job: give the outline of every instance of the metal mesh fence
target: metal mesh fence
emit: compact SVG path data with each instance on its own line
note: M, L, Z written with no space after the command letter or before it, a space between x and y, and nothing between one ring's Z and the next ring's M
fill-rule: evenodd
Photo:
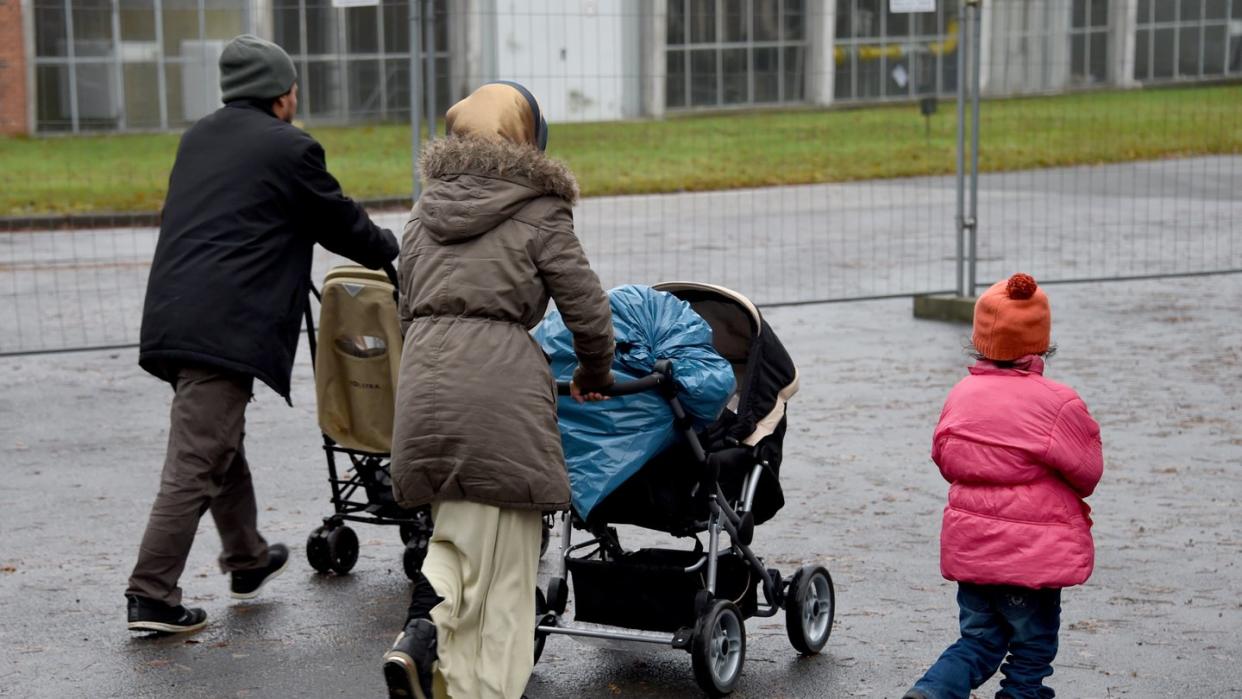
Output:
M299 63L312 105L301 117L350 195L374 202L377 221L399 232L405 221L411 182L409 83L422 82L417 118L442 138L444 108L484 81L513 78L532 89L552 124L549 152L573 168L585 195L575 212L577 231L605 285L693 279L729 286L768 306L965 290L957 272L981 285L1021 269L1049 282L1242 270L1242 118L1242 87L1232 80L1242 69L1242 0L1161 3L1132 0L987 0L981 4L939 0L931 13L895 13L887 0L623 0L438 3L413 11L409 0L384 0L372 8L336 8L327 0L217 1L213 13L236 6L243 26L282 42ZM146 276L157 233L155 216L175 149L174 133L89 134L90 128L133 131L138 119L104 119L94 103L91 120L76 111L46 122L52 130L76 127L80 135L1 139L0 254L0 354L131 344L136 341ZM101 28L88 59L133 77L110 86L122 111L142 81L124 66L139 50L126 42L125 3L86 3L117 18L111 45ZM974 96L980 97L978 200L970 217L971 109ZM52 81L32 89L42 114L59 114L65 92ZM35 16L36 48L72 30ZM958 88L963 88L964 180L957 184ZM220 20L177 31L195 42L232 23ZM181 69L199 44L173 49L163 46ZM86 17L75 4L55 0L63 17ZM35 56L38 65L71 65L77 58ZM410 51L435 58L410 75ZM337 260L319 255L315 278ZM166 85L145 86L150 93L171 100ZM978 89L971 83L978 46ZM101 212L136 211L130 218Z

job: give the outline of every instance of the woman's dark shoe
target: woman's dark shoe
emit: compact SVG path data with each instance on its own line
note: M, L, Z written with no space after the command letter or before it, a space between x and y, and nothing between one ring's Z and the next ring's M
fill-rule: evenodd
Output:
M416 619L409 622L396 639L392 647L384 656L384 672L390 699L432 699L432 686L434 667L438 658L436 628L430 620Z
M266 583L280 574L285 568L288 562L289 554L288 548L283 544L270 545L268 552L269 556L267 564L259 568L249 570L235 571L230 574L230 596L235 599L254 599Z
M207 614L200 608L187 608L181 605L173 606L154 600L134 595L126 595L127 601L128 630L167 633L178 633L195 631L204 627L207 622Z

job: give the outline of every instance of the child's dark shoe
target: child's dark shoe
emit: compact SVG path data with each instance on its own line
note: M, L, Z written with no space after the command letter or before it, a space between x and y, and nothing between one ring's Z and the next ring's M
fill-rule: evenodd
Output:
M432 699L432 687L434 666L438 658L436 628L429 619L417 619L409 622L397 638L392 647L384 656L384 672L390 699Z

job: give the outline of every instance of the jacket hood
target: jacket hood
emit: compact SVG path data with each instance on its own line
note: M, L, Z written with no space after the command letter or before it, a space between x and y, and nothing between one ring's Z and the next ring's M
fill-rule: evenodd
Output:
M552 195L574 204L579 196L576 179L565 165L549 158L532 145L465 137L449 137L437 140L423 148L419 168L426 184L415 211L433 238L442 243L460 242L486 233L513 216L531 199Z

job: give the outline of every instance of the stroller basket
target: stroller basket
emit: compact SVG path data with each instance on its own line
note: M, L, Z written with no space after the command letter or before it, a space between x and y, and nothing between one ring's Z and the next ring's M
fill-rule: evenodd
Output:
M702 552L664 549L640 549L615 560L568 558L568 567L571 577L575 602L575 620L626 628L656 631L675 631L684 627L694 627L696 618L696 596L705 586L706 566ZM753 575L745 560L729 551L718 559L716 597L734 600L744 616L752 616L756 612L758 576Z

